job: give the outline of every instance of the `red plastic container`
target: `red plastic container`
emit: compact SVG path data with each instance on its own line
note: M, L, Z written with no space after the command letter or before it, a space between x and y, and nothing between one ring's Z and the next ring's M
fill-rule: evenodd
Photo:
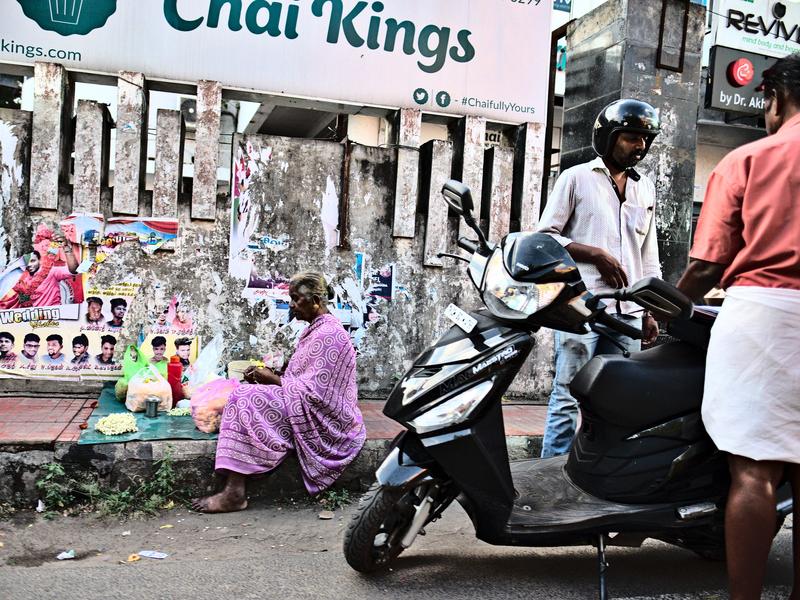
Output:
M183 400L183 389L181 383L183 371L183 366L179 357L177 355L172 356L167 366L167 379L172 391L172 407L175 407L178 401Z

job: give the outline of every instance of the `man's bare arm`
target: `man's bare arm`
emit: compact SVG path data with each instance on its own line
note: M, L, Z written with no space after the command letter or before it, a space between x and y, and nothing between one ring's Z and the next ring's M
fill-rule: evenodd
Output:
M615 289L619 289L628 286L628 281L627 276L618 260L606 251L600 248L575 242L571 242L565 248L576 262L585 262L595 265L604 281Z
M720 282L727 265L698 260L693 259L679 281L677 287L695 302L702 302L704 295L716 285Z

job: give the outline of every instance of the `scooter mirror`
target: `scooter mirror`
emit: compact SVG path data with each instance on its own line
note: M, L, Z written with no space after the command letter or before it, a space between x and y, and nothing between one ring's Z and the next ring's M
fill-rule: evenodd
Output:
M454 180L450 180L445 183L442 190L442 194L447 204L460 216L470 216L474 206L469 188L461 182Z
M678 318L687 319L692 316L694 306L691 300L675 287L660 279L653 277L648 277L639 281L626 290L625 296L651 312L655 317L665 319L674 319Z

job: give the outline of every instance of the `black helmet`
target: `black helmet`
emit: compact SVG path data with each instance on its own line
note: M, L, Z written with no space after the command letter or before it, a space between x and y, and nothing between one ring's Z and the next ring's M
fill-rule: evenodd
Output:
M654 138L660 133L661 128L659 116L653 106L645 102L633 99L621 99L611 103L601 110L595 122L592 137L592 147L600 157L606 158L613 149L616 139L616 135L620 132L629 132L645 134L647 139L643 157L647 154Z

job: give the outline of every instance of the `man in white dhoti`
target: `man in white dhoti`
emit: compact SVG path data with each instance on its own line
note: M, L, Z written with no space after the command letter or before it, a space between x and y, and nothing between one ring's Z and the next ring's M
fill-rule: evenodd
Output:
M768 137L734 150L721 161L710 177L688 267L677 286L689 296L698 300L718 282L728 293L711 333L702 411L703 421L717 448L729 453L731 487L725 514L726 551L731 599L760 599L767 559L776 528L776 490L786 477L791 481L794 500L794 585L790 600L800 599L800 363L800 54L781 59L764 74L763 86Z

